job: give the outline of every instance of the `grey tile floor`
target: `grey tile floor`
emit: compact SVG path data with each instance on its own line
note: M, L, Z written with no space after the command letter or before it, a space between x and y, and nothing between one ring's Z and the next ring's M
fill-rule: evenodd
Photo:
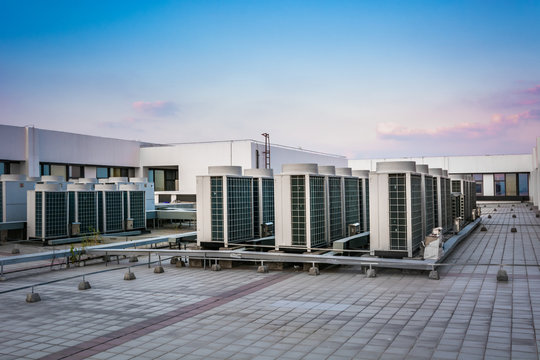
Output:
M77 291L78 278L37 287L43 301L32 304L25 303L26 290L0 294L0 359L60 358L72 350L70 358L117 359L376 359L539 359L540 335L536 330L540 323L540 219L523 204L482 207L486 233L477 230L456 249L442 269L440 281L429 280L424 273L412 274L394 270L381 270L376 278L366 278L357 267L336 267L323 270L318 277L292 272L257 274L254 268L238 268L216 272L201 269L179 268L166 264L164 274L155 274L143 265L133 269L138 279L124 282L122 270L87 276L93 288L86 291ZM88 267L14 275L0 285L0 291L24 285L105 269L103 264ZM165 325L152 327L157 317L190 306L200 306L194 311L174 318ZM502 262L510 277L509 283L497 283L496 274ZM235 293L239 288L261 283L258 289ZM209 307L201 306L214 299L226 299ZM116 341L111 334L125 334L123 341ZM95 339L100 339L108 346L96 347ZM95 346L93 353L84 351ZM509 232L514 225L517 233Z

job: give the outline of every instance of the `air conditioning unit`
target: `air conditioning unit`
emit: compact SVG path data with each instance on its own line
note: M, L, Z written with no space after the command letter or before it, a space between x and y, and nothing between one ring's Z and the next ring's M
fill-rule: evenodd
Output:
M349 236L351 236L356 235L360 233L360 223L355 223L351 224L348 224L348 230Z

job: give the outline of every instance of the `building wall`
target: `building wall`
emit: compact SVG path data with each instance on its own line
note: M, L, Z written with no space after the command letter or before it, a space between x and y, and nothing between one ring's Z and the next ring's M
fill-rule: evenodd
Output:
M271 145L270 149L271 159L271 166L274 170L274 174L280 174L283 164L315 163L319 165L332 165L336 167L348 167L348 160L343 156L322 153L296 148L289 147L278 145ZM264 168L264 143L252 141L251 146L252 161L251 168L256 168L257 159L256 158L257 149L259 153L259 168Z
M532 159L531 154L522 154L520 155L493 155L471 156L453 156L431 157L384 158L376 159L371 159L349 160L348 163L353 170L366 170L375 171L377 162L388 161L414 161L418 164L426 164L432 168L442 168L447 170L451 173L484 173L527 172L532 171L531 161Z
M25 128L21 127L5 125L0 125L0 160L25 161Z
M165 146L142 147L140 151L141 156L140 171L143 176L147 175L148 168L155 167L178 167L179 194L196 194L196 176L206 174L208 166L221 166L225 165L240 166L245 169L256 168L257 162L256 155L259 151L259 168L264 168L264 144L253 140L235 140L217 142L180 144ZM276 145L271 145L271 166L276 174L281 173L282 164L293 163L316 163L322 165L334 165L338 167L347 167L347 158L340 156L320 153Z

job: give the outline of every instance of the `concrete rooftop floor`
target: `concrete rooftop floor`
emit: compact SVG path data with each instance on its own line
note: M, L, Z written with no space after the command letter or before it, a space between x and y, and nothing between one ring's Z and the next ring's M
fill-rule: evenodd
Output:
M320 276L310 276L305 272L284 271L258 275L253 267L243 267L217 272L193 268L179 268L164 262L165 274L156 274L145 266L134 267L137 280L124 282L122 269L86 276L93 289L78 291L79 278L36 287L42 302L25 303L27 290L0 293L0 359L70 358L113 359L368 359L538 359L540 347L540 272L540 220L526 204L482 206L484 224L488 232L477 230L458 247L441 270L441 280L429 280L425 273L406 273L396 270L379 270L377 278L366 278L357 267L334 267L322 270ZM86 267L56 270L43 269L12 274L0 286L0 292L23 286L111 268L117 265L98 264ZM510 275L507 283L495 281L501 262ZM514 225L517 233L509 232Z

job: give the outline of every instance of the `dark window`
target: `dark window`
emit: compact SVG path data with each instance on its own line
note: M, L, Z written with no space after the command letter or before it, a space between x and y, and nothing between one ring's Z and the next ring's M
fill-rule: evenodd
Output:
M495 196L505 196L506 194L505 174L494 174Z
M473 179L475 180L476 184L476 194L479 195L483 195L483 174L473 174Z
M41 176L46 176L51 175L50 170L50 165L48 164L41 164L40 167L41 168L40 171Z
M171 169L149 169L149 173L148 178L149 178L149 182L153 182L155 186L155 191L176 191L176 180L178 180L178 171Z
M10 174L10 163L7 161L1 161L0 164L0 175L5 174Z
M70 167L70 178L74 178L75 179L80 178L84 178L84 166L72 165Z
M529 174L525 173L519 173L518 176L519 196L527 196L529 195L529 191L528 186L529 188L529 182L528 180Z

